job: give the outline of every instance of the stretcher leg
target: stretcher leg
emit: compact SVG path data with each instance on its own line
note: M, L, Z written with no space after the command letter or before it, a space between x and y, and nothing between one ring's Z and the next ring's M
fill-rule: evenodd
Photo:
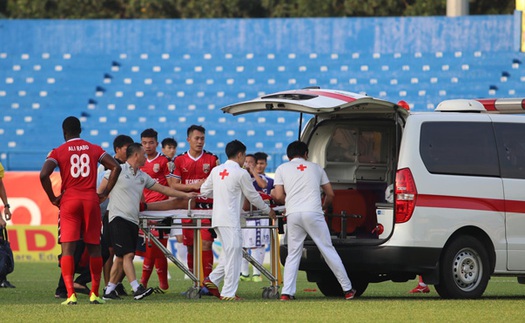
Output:
M263 265L256 261L247 251L243 249L243 257L256 268L271 282L271 286L263 288L262 297L265 299L274 299L279 298L279 289L282 278L280 269L279 258L279 244L277 232L277 228L271 228L270 231L271 238L270 245L270 256L271 262L270 267L270 271L266 269Z
M153 242L163 253L166 257L167 258L176 265L176 266L193 280L197 280L197 279L193 273L180 261L154 236L149 229L150 228L144 228L142 229L145 234L146 234L146 238Z
M163 254L189 277L194 282L194 286L189 288L186 293L186 297L190 299L195 299L200 298L200 281L185 265L185 264L178 260L150 231L149 227L142 228L142 229L146 236L146 238L153 242L163 253Z
M276 286L282 285L283 281L280 262L280 244L278 232L278 229L275 222L277 220L272 220L272 224L273 228L270 230L271 240L271 246L270 250L271 256L271 264L272 274L277 277Z
M195 286L200 286L204 278L203 275L202 252L202 239L199 228L194 231L194 244L193 249L194 269L194 274L197 279L198 280L194 281L197 285ZM201 219L197 219L197 227L201 227Z

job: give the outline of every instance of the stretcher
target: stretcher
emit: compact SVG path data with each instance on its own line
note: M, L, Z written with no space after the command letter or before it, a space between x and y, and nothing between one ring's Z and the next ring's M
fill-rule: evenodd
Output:
M143 231L147 242L150 241L156 245L172 263L173 263L185 274L192 280L193 284L186 292L186 297L190 299L195 299L200 298L202 291L202 281L204 280L202 260L202 241L201 234L194 234L194 267L193 272L182 262L175 257L169 249L164 246L152 232L153 229L172 229L184 227L186 229L198 230L212 228L209 224L201 223L205 219L211 219L213 210L191 209L189 202L188 209L178 209L166 211L144 211L139 214L139 226ZM243 257L263 274L270 282L270 286L263 288L262 297L266 299L274 299L279 298L279 288L282 283L282 276L280 267L279 252L279 242L278 227L276 221L270 220L271 225L265 226L259 226L259 228L268 228L270 231L270 271L265 267L254 259L247 251L243 249ZM261 211L252 211L241 212L241 229L253 229L256 227L246 227L244 219L269 219L269 215L262 215ZM176 219L188 219L189 217L193 220L191 224L172 223ZM171 218L172 220L170 225L159 223L166 218ZM277 207L273 208L277 213L283 211L285 207Z

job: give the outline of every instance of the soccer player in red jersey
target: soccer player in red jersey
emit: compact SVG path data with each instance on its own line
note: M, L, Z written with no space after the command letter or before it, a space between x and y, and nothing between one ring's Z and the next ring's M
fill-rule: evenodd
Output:
M141 133L141 143L145 151L146 157L146 163L140 169L149 175L160 184L164 186L168 186L168 179L171 175L168 165L169 160L163 155L157 152L158 140L158 132L151 128L148 128ZM141 280L141 284L143 284L146 288L154 267L156 267L160 288L166 291L169 287L167 275L168 266L167 259L157 246L153 244L147 244L144 256L143 268ZM168 199L167 195L144 188L144 198L146 203L149 203ZM168 238L156 232L160 242L167 247Z
M83 239L88 249L90 257L89 265L92 277L92 283L90 295L90 303L95 304L105 303L98 294L102 268L102 261L100 245L101 224L100 201L106 198L118 179L121 169L117 161L100 147L80 138L81 126L78 118L70 116L64 120L62 126L65 143L51 151L43 165L40 175L41 183L51 203L60 208L59 223L59 241L62 251L61 270L68 294L68 299L61 304L66 305L75 305L77 301L73 278L75 269L74 256L76 241ZM106 189L99 195L96 190L97 168L99 162L112 171ZM58 165L62 181L60 195L56 197L53 191L50 176Z
M175 168L174 160L176 155L178 143L173 137L166 137L161 142L162 150L162 154L166 156L169 160L168 164L168 168L172 174ZM170 236L173 237L173 236L178 240L175 244L176 256L179 260L187 266L187 247L183 243L182 229L179 225L179 227L171 229ZM173 222L174 224L178 224L182 223L180 219L174 219ZM169 181L170 185L173 187L173 181ZM189 277L185 275L185 279L189 279Z
M180 155L175 158L175 169L173 173L176 182L189 185L203 182L208 176L213 168L219 164L219 160L217 156L204 150L205 140L205 128L199 125L191 125L187 131L187 140L190 147L188 151ZM211 272L213 268L213 254L212 247L214 238L208 229L202 229L201 232L203 242L202 249L202 256L204 277L207 277ZM193 236L194 230L190 229L183 229L183 239L184 243L188 248L188 255L187 259L188 267L193 272ZM211 209L213 201L211 198L201 197L197 199L197 208L206 209ZM210 224L211 220L202 220L203 224ZM182 220L183 223L191 223L192 220Z
M168 186L181 191L192 191L199 188L201 184L195 184L190 186L179 184L174 181L168 157L156 151L158 144L158 132L151 128L148 128L141 133L141 143L144 149L146 156L146 163L140 169L149 175L160 184L164 186ZM159 280L159 287L163 290L167 290L169 287L167 276L168 272L168 265L166 257L160 249L154 244L147 244L144 258L141 282L146 288L154 266L156 267ZM150 203L167 200L168 196L158 192L147 189L144 189L144 198L146 203ZM173 200L172 204L174 208L186 207L188 203L181 200ZM167 246L168 237L164 237L165 232L155 232L159 237L159 241L165 246ZM183 202L181 204L176 202Z

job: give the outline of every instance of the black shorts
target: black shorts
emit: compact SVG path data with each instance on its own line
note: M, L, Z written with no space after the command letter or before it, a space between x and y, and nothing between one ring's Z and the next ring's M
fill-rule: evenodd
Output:
M109 215L107 210L103 215L102 218L102 232L100 244L102 257L104 263L108 260L110 256L109 250L110 246L112 248L110 236L109 231Z
M102 238L108 246L112 246L111 243L111 239L109 227L109 211L106 211L102 218Z
M110 237L111 242L114 252L117 257L122 257L126 254L132 253L134 254L136 249L139 229L138 225L135 224L120 217L115 217L109 224L109 231L111 238Z

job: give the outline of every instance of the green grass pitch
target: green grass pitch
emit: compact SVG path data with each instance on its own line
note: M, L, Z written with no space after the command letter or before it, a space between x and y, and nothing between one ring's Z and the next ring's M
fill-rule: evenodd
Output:
M500 277L492 278L482 300L441 300L432 287L431 293L423 295L412 295L407 292L417 284L416 280L404 283L396 283L386 282L370 285L362 297L349 301L339 298L325 298L315 284L307 281L304 273L300 272L297 289L297 300L286 302L262 299L262 288L270 285L266 278L262 283L240 282L238 293L245 300L238 302L222 302L215 298L207 296L200 299L187 299L182 293L191 286L191 281L183 279L183 274L172 264L168 265L171 275L169 294L154 294L140 301L135 301L130 295L119 301L110 301L102 305L90 305L87 295L78 295L79 304L75 306L60 306L61 300L53 298L60 270L55 263L27 263L21 262L16 264L15 271L7 277L15 285L15 289L0 288L0 317L2 322L151 322L271 322L465 322L522 322L525 311L525 286L518 284L516 278L508 277ZM155 272L150 281L150 286L158 286L158 281ZM140 276L141 268L137 262L137 275ZM125 281L126 289L130 290L129 284Z

